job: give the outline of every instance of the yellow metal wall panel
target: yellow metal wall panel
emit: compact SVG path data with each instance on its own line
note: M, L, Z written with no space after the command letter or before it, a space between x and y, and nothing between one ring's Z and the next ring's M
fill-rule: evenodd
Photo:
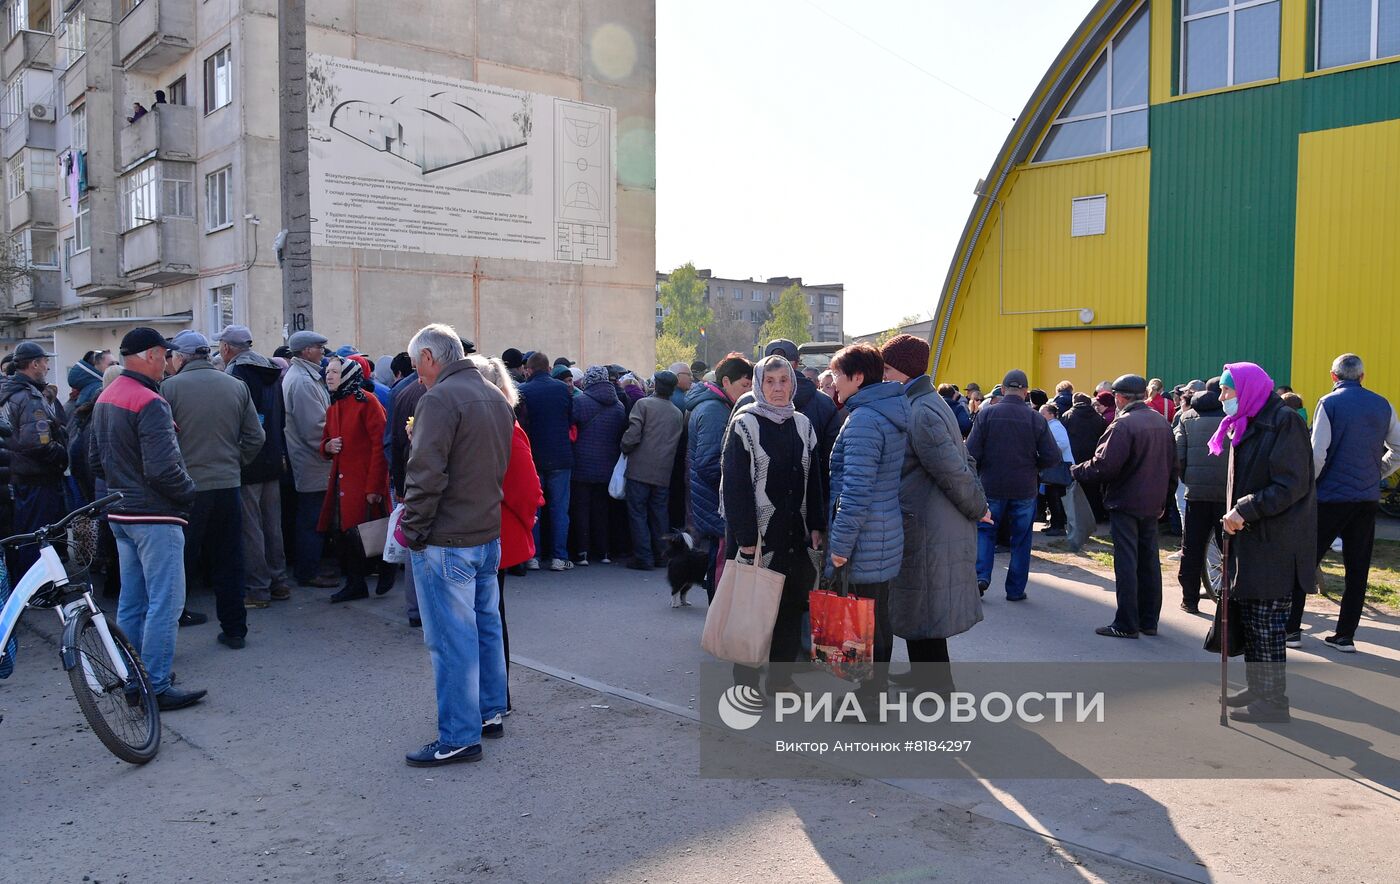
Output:
M1060 381L1069 380L1077 391L1091 394L1098 383L1128 373L1144 374L1146 362L1146 329L1132 328L1128 329L1094 329L1039 332L1038 336L1038 363L1031 377L1032 385L1051 393ZM1065 367L1067 362L1073 362L1073 368Z
M1005 191L1005 256L1001 263L1003 215L995 208L975 251L950 326L938 380L962 384L975 380L988 389L1013 367L1032 372L1038 367L1034 329L1083 327L1076 311L1086 307L1095 311L1094 326L1144 325L1146 305L1150 153L1146 150L1046 165L1021 166L1011 174ZM1071 237L1071 199L1101 194L1107 196L1105 235Z
M1175 19L1174 3L1169 0L1157 0L1150 8L1151 57L1150 62L1150 103L1157 104L1167 101L1173 96L1173 72L1175 68L1173 58L1176 30L1179 26Z
M1311 4L1308 0L1282 0L1280 31L1280 80L1301 79L1306 72L1306 62L1311 50L1308 44L1308 35L1311 31L1307 21Z
M1400 402L1400 351L1395 337L1400 318L1400 154L1400 119L1302 134L1299 141L1293 317L1292 381L1311 412L1316 400L1330 389L1329 369L1333 359L1346 351L1359 354L1367 366L1366 386L1396 402Z

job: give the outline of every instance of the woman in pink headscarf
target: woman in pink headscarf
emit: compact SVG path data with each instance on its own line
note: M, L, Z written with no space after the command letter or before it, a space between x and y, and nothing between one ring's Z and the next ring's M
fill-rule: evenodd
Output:
M1211 454L1232 458L1233 484L1227 491L1230 508L1221 524L1230 536L1231 618L1238 617L1244 628L1247 689L1227 699L1233 720L1277 723L1290 720L1285 673L1286 646L1298 647L1300 636L1286 631L1295 586L1311 592L1315 568L1316 518L1314 474L1310 436L1299 414L1283 404L1269 375L1256 364L1246 362L1227 364L1221 378L1221 401L1227 416L1210 442Z

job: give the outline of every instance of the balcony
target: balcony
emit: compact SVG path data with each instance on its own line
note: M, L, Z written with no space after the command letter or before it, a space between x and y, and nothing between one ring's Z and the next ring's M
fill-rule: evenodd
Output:
M121 147L119 168L126 169L152 156L161 159L192 161L195 157L195 139L196 107L157 104L134 124L127 125L121 131L120 143Z
M20 229L27 225L40 225L48 227L56 227L57 211L59 198L56 190L46 189L32 189L24 192L17 198L9 201L8 212L9 230L14 231Z
M88 298L105 298L129 293L133 288L120 277L115 250L90 248L72 255L69 261L70 281L77 295Z
M166 284L197 277L198 239L194 219L162 219L130 230L121 237L121 272L130 282L146 284Z
M118 56L124 69L128 72L152 73L165 67L192 49L195 44L195 0L141 0L119 23L117 36Z
M52 70L54 58L54 40L51 34L27 30L17 32L5 46L0 64L4 79L9 80L20 68L31 67Z
M89 54L84 52L63 74L63 98L65 107L70 107L84 95L90 86L96 87L96 82L90 82ZM96 71L90 71L95 75Z
M30 277L14 282L10 288L10 301L15 313L27 313L56 309L60 302L61 289L59 276L60 272L56 269L32 270Z
M34 112L32 103L26 108L24 113L9 120L0 139L5 157L11 157L22 148L29 147L50 150L55 149L55 140L54 109L51 104L38 105L44 110ZM35 113L43 113L43 119L36 118Z

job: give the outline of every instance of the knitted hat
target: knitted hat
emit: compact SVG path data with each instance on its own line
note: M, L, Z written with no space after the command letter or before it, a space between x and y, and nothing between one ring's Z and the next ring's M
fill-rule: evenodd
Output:
M915 378L927 373L929 365L930 349L927 341L908 334L900 334L888 341L881 349L880 353L885 363L897 371L911 378Z

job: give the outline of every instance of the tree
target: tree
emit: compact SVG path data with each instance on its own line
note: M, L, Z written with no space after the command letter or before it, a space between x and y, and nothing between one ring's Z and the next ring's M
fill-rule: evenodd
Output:
M919 314L911 314L903 317L896 326L881 333L875 340L874 345L877 349L883 347L885 343L902 333L903 328L923 321L924 317Z
M759 339L764 342L779 339L788 339L799 345L811 341L812 337L810 332L811 316L806 297L798 285L793 284L783 291L777 303L771 309L768 321L764 323L759 333Z
M705 302L703 281L698 277L694 263L688 263L673 271L661 288L660 302L666 310L661 329L663 335L673 336L693 348L700 344L700 330L709 326L714 318L711 309Z
M744 319L716 319L707 329L706 341L700 355L713 368L722 357L731 352L740 352L751 358L753 353L756 341L754 326Z
M664 333L657 337L656 344L656 361L658 370L666 369L671 365L679 362L689 365L696 357L696 348L672 334Z

